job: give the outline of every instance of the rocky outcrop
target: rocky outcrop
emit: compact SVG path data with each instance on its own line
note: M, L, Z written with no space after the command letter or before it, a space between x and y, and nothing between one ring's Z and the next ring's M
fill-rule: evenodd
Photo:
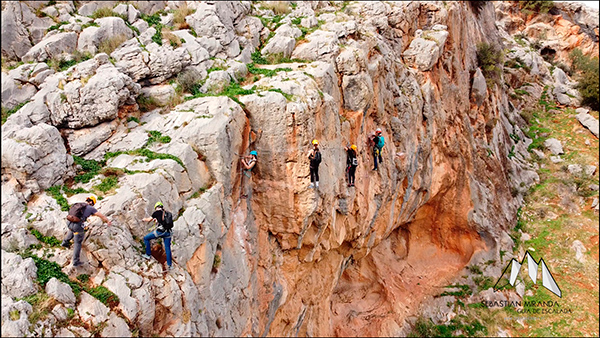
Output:
M507 2L495 2L496 14L499 26L511 35L522 34L531 42L539 42L541 46L540 52L565 63L569 60L569 53L576 48L580 49L585 55L598 56L598 9L594 9L581 3L561 2L554 3L554 7L548 14L538 15L528 14L522 11L516 6Z

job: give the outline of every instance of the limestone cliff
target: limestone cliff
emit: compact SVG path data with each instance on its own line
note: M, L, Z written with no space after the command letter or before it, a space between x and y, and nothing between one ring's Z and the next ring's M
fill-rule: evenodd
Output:
M536 101L546 86L553 85L556 98L576 106L578 97L568 76L553 75L540 55L521 48L510 35L531 25L530 21L513 19L511 4L475 6L466 2L194 2L190 1L62 2L47 7L25 1L2 3L2 34L10 30L14 41L2 41L2 60L30 61L2 74L2 105L19 108L2 126L2 259L3 335L29 335L28 327L58 335L90 331L107 335L240 336L365 336L405 334L411 328L408 320L427 296L471 262L494 260L489 273L498 274L509 255L499 256L513 245L507 231L513 226L523 193L538 179L529 159L520 111L526 104L510 98L510 90L528 82ZM30 253L59 264L72 280L81 273L89 274L91 286L103 285L118 296L120 304L107 307L83 291L77 300L59 301L38 324L8 316L13 310L29 315L34 310L21 297L44 292L35 281L33 261L16 255L32 244ZM81 253L90 264L84 271L69 268L71 249L41 246L31 232L36 229L42 236L64 238L66 213L48 188L58 186L71 204L94 192L104 197L96 206L116 224L110 228L96 224ZM142 259L140 240L149 230L139 219L147 217L158 199L176 215L172 246L175 270L163 275L164 249L155 246L151 262ZM507 69L497 78L485 78L476 58L480 43L496 46L516 46L506 59L522 57L532 70L526 74ZM307 154L314 138L319 139L322 156L319 188L311 190ZM252 175L248 198L244 200L240 157L252 150L258 151L258 164ZM357 144L359 161L355 187L346 187L344 145ZM368 134L381 127L386 143L379 171L373 171ZM66 23L34 39L31 26L48 17ZM561 35L565 20L587 32L576 14L543 22ZM571 33L587 54L598 54L596 19L595 39ZM63 69L48 67L65 55L85 55L90 57ZM47 295L70 294L70 286L57 280L44 289ZM193 90L181 87L185 76L197 78ZM111 51L101 42L117 36L121 39ZM65 319L64 308L72 308L80 322ZM93 14L104 6L113 12L104 18ZM115 176L117 185L105 190L101 184ZM16 288L12 281L19 278L29 281ZM558 55L573 48L559 44ZM91 162L105 168L88 169ZM91 179L77 178L92 171Z

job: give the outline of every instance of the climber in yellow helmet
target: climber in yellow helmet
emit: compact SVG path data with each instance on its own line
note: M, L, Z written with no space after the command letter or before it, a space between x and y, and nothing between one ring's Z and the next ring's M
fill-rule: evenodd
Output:
M318 147L319 143L317 139L312 140L312 149L308 152L308 157L310 161L310 171L311 183L309 188L318 188L319 184L319 180L318 169L319 165L321 162L321 154Z
M84 227L84 223L89 216L97 216L110 227L113 223L104 215L95 209L94 206L97 200L95 196L91 195L87 197L86 202L82 202L73 204L70 209L67 218L68 233L61 245L66 248L69 248L71 239L73 239L75 244L73 253L72 264L73 267L79 267L84 264L80 261L80 254L85 232L88 227Z
M348 187L353 187L355 184L355 175L356 169L358 165L357 154L357 146L353 144L349 147L344 147L347 153L347 164L346 169L348 181Z

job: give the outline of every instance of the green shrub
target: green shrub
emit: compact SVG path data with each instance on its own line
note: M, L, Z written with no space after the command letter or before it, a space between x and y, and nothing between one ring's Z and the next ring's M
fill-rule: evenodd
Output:
M152 130L148 132L149 137L146 146L150 146L152 144L156 142L163 143L169 143L172 139L168 136L162 136L161 132Z
M74 161L76 165L81 165L81 170L78 175L74 177L74 181L77 182L87 183L95 176L96 176L104 164L104 163L93 160L86 160L82 158L77 156L73 156Z
M31 229L31 233L41 242L49 245L52 247L56 247L60 246L61 242L60 240L53 236L45 236L40 233L37 229Z
M194 89L198 90L198 86L200 77L200 73L194 69L190 68L185 70L177 75L176 83L178 84L178 88L185 92L192 93Z
M51 26L47 29L47 33L48 32L59 29L60 27L60 26L64 25L69 24L68 22L64 21L62 22L61 22L55 25Z
M570 54L573 72L575 71L578 82L577 88L582 98L582 105L586 105L595 111L599 111L599 61L598 57L592 58L583 54L580 49L574 49Z
M478 65L482 70L483 74L486 78L486 80L493 80L496 82L500 81L502 71L501 66L503 63L503 54L501 50L496 47L491 45L487 43L481 43L477 45L477 57ZM490 84L488 81L488 85Z
M151 40L159 45L163 46L162 45L162 26L161 24L157 24L156 27L156 31L154 35L152 36Z
M49 188L45 191L47 192L55 199L61 208L62 211L68 211L69 209L69 205L67 200L62 194L61 190L61 186L54 186Z
M155 13L152 15L141 14L141 18L146 21L149 25L149 26L158 25L162 22L161 21L159 13Z
M536 0L534 1L519 1L519 6L523 13L527 14L531 13L542 14L548 13L554 6L553 1L547 0Z

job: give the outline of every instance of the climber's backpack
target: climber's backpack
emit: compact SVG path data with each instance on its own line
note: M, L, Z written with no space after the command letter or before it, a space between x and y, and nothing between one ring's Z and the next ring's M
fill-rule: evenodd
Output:
M76 203L72 205L69 211L67 216L67 220L74 223L78 223L82 221L81 218L88 203L84 202L79 202L81 203Z
M384 138L383 136L379 136L378 139L377 147L381 150L383 147L385 143Z
M173 227L173 217L172 213L167 211L163 211L163 226L166 231L170 231Z
M321 163L321 155L320 151L316 151L314 157L314 164L318 165L319 164Z

